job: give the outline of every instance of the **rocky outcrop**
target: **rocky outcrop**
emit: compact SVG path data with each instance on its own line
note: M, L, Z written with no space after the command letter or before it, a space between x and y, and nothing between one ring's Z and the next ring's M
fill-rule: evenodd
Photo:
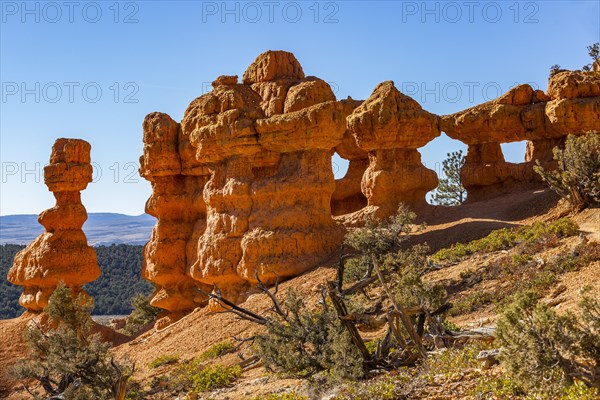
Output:
M391 81L380 83L366 101L337 100L329 85L319 78L307 76L292 53L270 50L258 56L239 80L237 76L223 75L214 80L211 91L191 101L180 124L164 114L151 113L144 122L144 151L139 172L152 183L153 193L147 204L147 212L159 219L145 251L144 276L158 286L151 303L167 310L158 326L167 325L194 308L206 304L205 292L214 291L235 302L243 301L258 278L267 284L299 274L329 259L340 246L345 225L361 224L369 216L384 218L395 212L401 202L413 208L426 208L425 195L439 184L436 174L422 165L419 149L444 132L470 146L461 178L472 202L492 190L536 179L531 167L535 159L549 166L552 162L551 150L568 134L600 129L596 78L566 71L553 77L548 95L527 85L517 86L496 100L441 118L422 109L416 101L398 91ZM518 164L506 163L499 144L528 139L527 163ZM350 163L345 177L334 181L331 158L334 152Z
M12 283L24 287L19 303L27 310L36 313L42 311L56 287L62 282L76 293L85 293L81 286L98 278L100 273L94 249L88 245L82 227L87 218L87 213L81 202L80 193L92 180L92 167L90 163L90 145L86 141L75 139L57 139L53 146L49 164L44 167L44 177L45 183L56 199L56 205L40 214L38 220L46 231L16 255L12 266L8 273L7 279Z
M347 133L346 118L359 103L351 100L337 101L329 85L317 77L305 77L301 66L290 52L270 51L260 55L245 72L241 84L236 76L220 76L212 84L213 90L190 102L180 125L165 114L151 113L144 122L144 154L141 159L140 173L152 183L153 192L145 210L159 219L145 250L143 276L158 286L151 303L168 311L161 327L203 303L206 298L197 294L203 291L216 291L232 301L240 301L247 296L249 287L258 277L268 284L300 273L322 262L340 245L343 231L333 220L331 208L332 195L336 187L331 167L331 155ZM366 153L356 147L359 157L366 158Z
M436 173L424 167L418 149L440 135L438 117L423 110L416 101L398 91L390 80L378 85L368 99L358 107L354 111L348 118L348 126L360 148L368 153L369 165L362 179L362 190L368 201L368 212L380 218L387 217L396 211L401 202L413 207L426 205L425 194L437 187L438 181Z
M159 319L156 325L159 329L177 320L201 304L207 299L201 295L202 286L187 274L188 269L197 257L197 237L204 232L206 221L206 207L202 197L203 189L210 175L207 169L193 165L189 160L184 166L180 153L188 154L189 147L180 131L180 126L167 115L160 113L152 113L146 117L143 124L144 138L144 154L140 159L140 174L152 183L152 195L146 204L146 212L159 219L144 250L142 276L156 285L149 304L167 310Z
M512 190L516 185L540 183L540 177L532 170L536 160L548 167L554 166L552 151L554 147L564 142L564 138L570 134L580 135L591 131L600 132L600 78L597 74L578 71L564 71L551 76L547 95L526 85L517 86L497 99L448 116L443 116L440 123L442 131L452 138L460 140L469 146L465 165L461 173L462 182L468 192L468 201L475 201L497 195L503 191ZM509 163L505 161L500 148L501 143L524 141L528 141L526 158L523 163Z
M243 83L218 79L213 84L213 91L193 101L183 117L182 130L196 149L196 159L206 164L212 173L204 191L207 208L207 227L198 242L198 259L190 270L191 277L206 284L216 286L227 297L236 301L247 295L246 288L258 277L268 284L300 273L316 265L331 254L341 241L341 230L332 219L330 202L335 185L331 168L331 156L335 147L341 143L346 128L345 119L356 105L350 101L337 102L328 84L315 77L305 78L301 66L290 52L268 52L259 56L244 74Z
M600 97L600 79L597 73L591 73L583 71L562 71L551 76L548 87L548 93L549 97L556 100L561 99L572 99L581 98Z

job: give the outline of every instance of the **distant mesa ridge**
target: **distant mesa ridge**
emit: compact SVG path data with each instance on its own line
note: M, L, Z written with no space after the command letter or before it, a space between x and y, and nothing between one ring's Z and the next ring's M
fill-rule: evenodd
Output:
M83 227L89 243L94 246L116 244L123 244L142 245L148 242L153 227L156 222L155 218L147 214L133 216L115 213L89 213L88 218ZM33 214L22 214L18 215L12 215L0 216L0 244L28 244L44 231L44 227L37 222L38 215Z

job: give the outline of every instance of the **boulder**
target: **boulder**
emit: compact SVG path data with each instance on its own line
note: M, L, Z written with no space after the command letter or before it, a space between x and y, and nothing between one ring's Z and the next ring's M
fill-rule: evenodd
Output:
M590 97L600 97L600 76L597 72L575 71L562 71L551 76L549 80L548 89L548 94L550 98L554 100L583 98Z

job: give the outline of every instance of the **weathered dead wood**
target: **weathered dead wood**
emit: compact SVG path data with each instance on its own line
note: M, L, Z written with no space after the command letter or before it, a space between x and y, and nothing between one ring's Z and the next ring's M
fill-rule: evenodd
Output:
M365 345L363 340L354 324L353 320L348 318L348 313L346 307L341 298L334 282L327 282L328 290L328 294L337 313L340 321L344 327L349 332L352 341L363 357L366 362L371 359L371 355Z
M423 345L420 337L415 330L413 325L408 316L404 313L403 309L399 306L390 290L389 286L384 278L382 273L380 269L374 263L374 269L386 293L388 298L393 305L394 309L418 352L421 357L425 358L427 353Z
M391 330L396 340L400 346L400 347L404 349L408 348L407 342L406 341L400 332L396 323L397 315L394 311L390 310L387 315L388 323Z
M255 364L260 361L260 357L256 355L254 355L236 364L239 366L243 369L244 369Z
M217 294L208 292L198 289L202 293L215 300L229 307L228 309L223 312L231 312L241 318L258 324L265 325L269 322L267 319L259 315L239 306L227 299L222 296L221 292L217 289Z

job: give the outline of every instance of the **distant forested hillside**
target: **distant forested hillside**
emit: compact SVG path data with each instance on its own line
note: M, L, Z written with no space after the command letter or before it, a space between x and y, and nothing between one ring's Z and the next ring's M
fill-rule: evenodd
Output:
M135 245L117 244L119 245L101 246L95 247L102 275L99 279L85 286L85 288L95 300L94 315L122 315L131 313L130 299L137 293L149 294L152 290L152 285L141 278L142 252L143 246ZM0 319L12 318L21 314L24 310L18 303L18 299L22 291L21 287L10 284L5 278L16 253L25 247L21 245L0 244Z
M13 285L7 281L6 277L15 255L19 251L25 247L20 245L5 244L0 246L0 319L12 318L23 312L24 310L18 303L18 299L22 291L21 287Z

